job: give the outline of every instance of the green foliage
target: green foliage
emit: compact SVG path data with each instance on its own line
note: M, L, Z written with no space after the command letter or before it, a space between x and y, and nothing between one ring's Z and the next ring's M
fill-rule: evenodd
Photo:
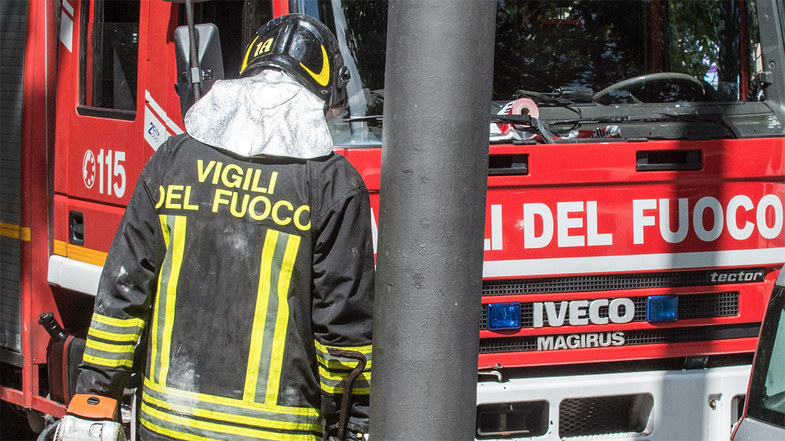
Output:
M716 64L719 70L720 80L733 81L739 71L738 9L735 4L727 1L685 1L683 2L667 2L667 7L669 42L670 70L690 74L700 79L704 78L711 65Z

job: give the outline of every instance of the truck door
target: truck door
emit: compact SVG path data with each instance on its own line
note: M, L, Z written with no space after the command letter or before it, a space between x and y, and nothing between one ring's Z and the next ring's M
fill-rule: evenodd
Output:
M54 254L68 259L72 266L69 272L83 284L65 287L92 294L116 227L146 158L138 135L144 113L144 72L138 69L138 60L144 56L143 38L146 34L140 18L149 8L149 2L92 0L63 0L63 20L71 24L61 28L61 36L57 106L57 122L55 164Z
M122 0L63 0L63 21L71 21L72 25L61 32L60 67L57 102L58 113L55 182L54 257L50 261L50 283L76 291L94 294L101 268L125 207L146 161L167 138L183 132L179 99L175 86L178 81L175 59L174 29L185 24L184 6L173 2ZM218 3L214 2L198 3L195 8L196 23L216 23L220 29L225 65L236 67L243 47L240 20L245 17L256 25L266 22L274 11L269 1L235 2ZM68 270L51 271L59 265L67 266Z

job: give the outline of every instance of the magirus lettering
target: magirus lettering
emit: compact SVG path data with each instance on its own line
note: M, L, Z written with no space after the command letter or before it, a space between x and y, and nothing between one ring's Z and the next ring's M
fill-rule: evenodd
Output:
M634 319L635 310L633 300L626 298L611 299L560 301L557 310L557 302L533 302L533 327L540 328L545 326L558 327L568 324L572 326L579 326L591 324L604 325L611 323L618 324L630 323Z
M556 336L539 336L537 339L537 351L545 351L565 349L578 349L617 346L622 346L625 342L624 332L616 331L616 332L595 333L560 335Z

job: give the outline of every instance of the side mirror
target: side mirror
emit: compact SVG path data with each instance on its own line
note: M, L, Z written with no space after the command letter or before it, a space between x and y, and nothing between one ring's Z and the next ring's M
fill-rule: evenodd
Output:
M177 75L177 81L175 87L180 98L182 116L184 117L187 111L194 103L194 82L198 82L201 86L202 95L209 91L215 81L224 79L224 71L218 29L214 24L200 24L195 26L198 48L198 62L200 74L200 78L192 78L190 63L190 49L188 27L184 26L178 27L174 33Z

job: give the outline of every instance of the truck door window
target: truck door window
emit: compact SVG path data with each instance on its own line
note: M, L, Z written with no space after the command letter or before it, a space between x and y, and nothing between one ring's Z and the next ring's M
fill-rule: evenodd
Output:
M80 86L79 113L84 114L132 120L135 116L137 91L140 2L133 0L97 0L83 2L80 45Z
M299 0L298 5L300 10L321 20L336 35L344 61L351 74L350 81L346 87L348 99L343 118L359 118L370 117L369 120L345 122L340 118L334 118L327 122L336 145L372 146L381 146L381 121L373 118L381 115L383 109L387 16L388 2L384 0L367 1L363 0Z
M785 428L785 289L776 285L771 296L761 331L758 352L753 368L750 390L748 416Z
M765 388L764 406L768 409L782 413L785 413L785 319L785 310L781 310L779 313L778 323L780 324L774 333L774 341L764 384Z
M245 47L249 44L255 33L259 28L273 18L273 11L272 0L229 0L225 1L215 2L194 3L194 17L195 23L211 23L218 26L224 66L224 74L226 79L235 79L239 77L239 69ZM182 5L179 11L178 26L186 25L185 9ZM242 16L242 23L238 22Z

